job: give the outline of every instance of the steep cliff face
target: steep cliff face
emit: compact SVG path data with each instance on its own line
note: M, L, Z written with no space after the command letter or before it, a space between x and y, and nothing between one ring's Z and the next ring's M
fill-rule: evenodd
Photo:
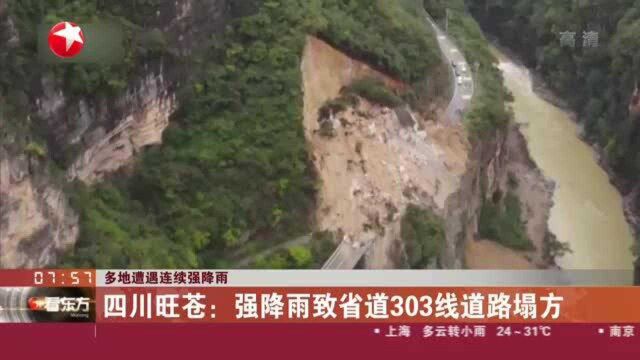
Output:
M42 120L47 142L48 156L59 164L66 164L66 176L56 176L55 182L48 170L47 159L38 159L24 151L30 134L0 133L0 238L0 267L36 267L54 263L59 255L73 245L78 235L78 215L70 207L62 189L65 181L79 180L91 184L115 171L131 165L136 154L146 146L160 143L170 117L177 107L175 91L180 81L188 76L188 68L179 60L181 56L188 55L213 33L222 32L231 10L228 0L203 1L193 0L163 1L154 17L144 25L162 30L168 45L168 54L154 58L146 58L137 65L125 91L116 96L98 97L93 94L72 97L67 94L59 79L43 75L39 84L34 85L28 101L32 113ZM12 39L8 46L19 46L19 37L10 14L0 17L4 20L0 27L4 38ZM1 119L6 123L14 119Z
M166 2L160 6L155 18L149 20L148 27L162 30L168 45L168 55L146 60L135 68L135 74L126 90L119 96L104 98L91 94L78 98L68 98L59 82L47 77L42 77L41 94L35 101L37 114L47 122L49 147L57 151L52 156L60 161L69 163L68 180L78 179L87 183L98 181L106 175L131 163L135 154L146 146L161 143L163 132L169 124L169 118L177 107L175 92L179 81L188 76L188 70L178 57L189 54L207 37L222 30L229 14L228 0L206 1L184 0Z
M447 240L445 250L440 259L442 267L449 269L459 269L463 268L464 262L464 250L466 241L474 241L477 230L479 210L482 203L481 179L484 172L481 164L486 164L486 156L482 150L486 147L475 144L476 148L482 151L472 152L466 166L466 170L461 179L458 189L446 199L444 213L446 238Z
M24 150L30 134L16 133L10 130L12 122L17 121L4 111L4 100L0 95L0 268L29 267L42 266L55 261L58 255L72 244L78 233L77 216L69 206L59 183L54 182L42 162ZM9 40L4 43L8 52L20 45L20 35L17 31L12 18L7 16L6 3L0 3L0 38Z
M90 112L96 113L96 108L89 109L84 101L78 104L79 114L78 120L80 124L96 124L92 130L82 130L80 136L75 136L68 141L69 145L80 144L81 150L78 156L70 166L67 175L69 180L78 179L86 183L92 183L99 180L104 176L130 164L134 157L143 147L161 142L163 132L169 124L169 118L176 107L175 93L169 89L161 68L157 74L150 74L134 89L121 100L129 110L125 112L121 118L115 122L116 126L112 129L108 130L98 122L94 122Z
M640 184L637 183L630 186L624 186L627 184L619 184L618 186L623 193L624 197L624 207L626 216L636 233L636 236L640 236ZM637 83L629 103L629 107L630 121L632 122L631 131L634 134L640 134L640 89ZM640 257L637 262L638 271L640 272ZM638 247L640 248L640 243L638 243ZM638 281L640 283L640 277Z
M467 170L462 178L459 189L447 199L445 210L447 241L447 247L442 259L443 266L447 268L459 268L468 267L470 263L479 264L481 268L544 268L554 265L545 252L545 248L549 239L548 221L553 201L554 184L544 176L530 157L526 141L516 125L511 125L506 131L502 131L494 139L474 143L467 166ZM488 253L497 249L506 258L496 263L493 254L483 259L468 259L469 256L483 257L488 254L467 251L470 243L479 241L478 231L480 211L483 201L499 201L508 191L512 191L521 201L523 210L521 221L526 224L525 230L535 249L529 252L518 252L493 244L481 244L481 248L488 248Z
M54 182L48 174L32 172L34 160L27 155L9 147L0 146L0 268L37 267L55 262L59 254L73 244L78 234L78 217L69 206L61 187ZM0 118L0 125L4 122Z

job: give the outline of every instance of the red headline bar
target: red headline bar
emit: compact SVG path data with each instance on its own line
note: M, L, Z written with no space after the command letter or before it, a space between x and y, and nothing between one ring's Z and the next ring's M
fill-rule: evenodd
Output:
M201 322L234 323L263 322L306 323L391 322L424 323L467 322L482 323L565 322L591 323L618 322L640 323L640 309L637 305L637 300L640 296L640 288L394 288L301 288L297 287L279 288L221 288L201 287L195 288L177 287L139 288L97 287L97 321L102 322Z

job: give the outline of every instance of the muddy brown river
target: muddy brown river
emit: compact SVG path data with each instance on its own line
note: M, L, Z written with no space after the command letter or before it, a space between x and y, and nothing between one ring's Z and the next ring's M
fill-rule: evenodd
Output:
M547 102L533 92L529 70L513 62L504 55L499 54L500 66L504 74L505 82L516 99L513 105L517 123L521 124L532 157L546 176L556 183L554 202L549 222L550 230L557 236L558 240L569 243L573 253L558 259L558 264L565 269L586 269L631 270L633 260L631 249L633 242L631 230L624 217L621 194L610 184L608 176L598 164L593 149L578 138L578 126L570 118L566 112Z

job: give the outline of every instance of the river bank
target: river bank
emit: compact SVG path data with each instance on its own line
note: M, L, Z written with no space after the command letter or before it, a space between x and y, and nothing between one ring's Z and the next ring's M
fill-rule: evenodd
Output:
M608 175L610 183L617 188L623 197L623 207L626 219L629 224L634 235L634 237L638 235L638 229L640 229L640 209L636 209L633 205L638 196L640 196L640 184L633 185L627 180L618 175L607 160L604 148L594 143L587 138L583 130L579 115L558 95L553 90L549 88L539 72L529 69L531 73L532 79L533 91L543 99L566 112L571 120L575 122L579 127L580 131L578 134L581 140L590 145L594 152L594 157L597 162Z
M510 196L518 198L521 220L526 237L533 247L528 250L514 248L497 239L483 239L480 232L473 239L465 244L465 266L470 269L548 269L557 267L552 249L561 249L555 242L555 236L549 231L548 222L553 204L553 198L555 183L546 177L530 155L525 137L519 124L513 122L505 131L498 135L496 151L487 169L487 190L484 201L493 203L504 210L506 198ZM484 223L483 227L492 226Z
M629 224L634 237L638 236L638 231L640 231L640 208L635 208L633 204L640 195L640 184L633 184L618 175L613 169L608 161L603 148L586 137L579 116L570 105L549 87L540 72L527 66L522 60L520 56L507 47L501 45L495 37L490 37L491 44L500 52L510 58L510 60L519 65L528 69L531 79L533 92L542 99L564 111L568 116L579 128L578 136L593 149L594 154L594 159L607 174L610 182L621 194L623 198L623 208L626 220Z
M630 249L634 242L631 230L623 212L623 203L621 194L611 182L608 174L599 164L594 150L579 136L580 131L579 127L569 113L534 91L532 71L496 50L505 83L514 96L513 106L516 121L522 128L532 157L547 177L551 178L557 185L554 195L554 204L549 222L549 228L557 237L560 242L568 243L573 252L558 258L558 266L567 269L632 269L633 259Z

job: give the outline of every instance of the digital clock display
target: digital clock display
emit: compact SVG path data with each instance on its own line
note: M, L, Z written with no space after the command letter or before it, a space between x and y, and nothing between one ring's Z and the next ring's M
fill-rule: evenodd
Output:
M86 270L40 270L33 272L33 284L36 286L54 286L77 287L93 286L94 282L94 271Z

